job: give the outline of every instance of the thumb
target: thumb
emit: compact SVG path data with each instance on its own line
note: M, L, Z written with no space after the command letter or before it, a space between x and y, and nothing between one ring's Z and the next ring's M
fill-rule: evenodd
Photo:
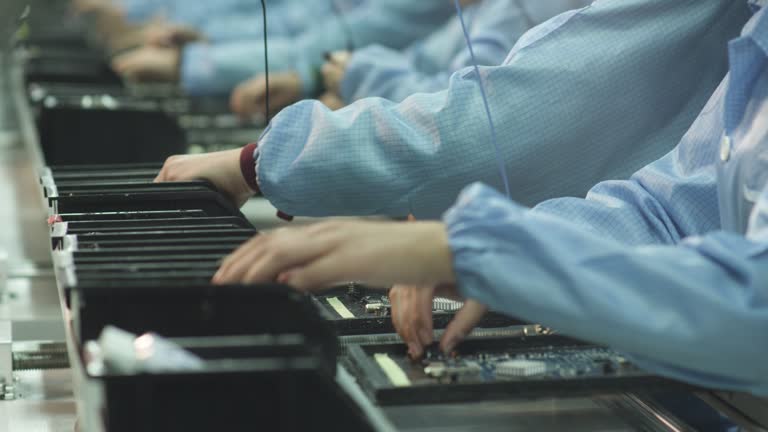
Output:
M483 305L473 300L468 300L464 305L457 313L446 329L441 340L441 349L446 353L452 351L476 326L487 312L487 308Z

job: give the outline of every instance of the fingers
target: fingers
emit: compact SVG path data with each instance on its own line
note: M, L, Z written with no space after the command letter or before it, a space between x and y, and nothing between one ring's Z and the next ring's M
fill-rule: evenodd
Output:
M128 53L117 57L113 60L112 65L113 69L120 74L124 74L128 70L132 68L136 62L135 58L137 53Z
M162 47L169 47L173 45L175 36L173 32L170 30L163 29L154 31L148 33L146 37L146 44L151 46Z
M408 346L409 357L420 358L424 352L424 348L432 343L433 339L432 305L433 289L429 286L404 286L400 285L394 287L390 292L390 299L392 306L392 318L396 331Z
M416 311L421 309L418 303L424 300L418 295L417 288L410 286L405 288L407 293L404 297L400 304L401 312L402 337L408 348L409 356L414 359L421 358L423 354L425 345L420 338L420 321Z
M304 229L282 229L270 234L262 234L250 240L225 259L213 279L215 284L258 283L274 281L283 273L283 281L292 285L297 284L299 289L311 289L335 273L340 260L326 260L333 248L333 243L328 236L307 236Z
M248 118L259 113L263 114L265 101L266 89L266 81L264 77L258 77L239 85L232 94L230 100L230 106L233 112L244 118Z
M325 88L329 91L333 93L338 93L339 91L341 78L344 72L344 70L338 65L334 63L330 62L326 62L321 68L321 72L323 77Z
M441 341L441 349L445 352L451 352L475 327L480 321L487 311L485 306L473 300L468 300L463 307L455 316L446 329Z
M281 274L277 281L291 286L301 291L314 291L334 286L341 282L341 278L339 270L339 264L333 256L325 256L313 261L308 265L296 268L287 272Z
M155 184L156 183L171 181L169 177L170 166L177 160L178 156L172 156L167 158L162 167L160 171L154 180Z
M419 287L417 295L418 300L414 305L413 310L414 316L415 332L422 347L426 347L433 342L433 322L432 315L433 309L434 287Z
M238 115L242 115L243 105L242 101L244 89L244 84L240 84L235 88L230 96L230 108L232 112Z
M390 289L388 294L391 305L391 316L394 328L403 341L407 341L404 335L405 328L404 317L404 308L401 302L403 301L402 297L404 292L404 287L397 285Z
M142 80L151 75L146 58L143 52L133 52L117 57L112 64L115 71L126 79L135 81Z
M114 70L128 80L141 81L161 81L165 82L178 80L180 55L179 50L174 48L163 48L146 46L132 52L119 56L111 63Z
M266 235L258 235L245 243L224 259L219 269L212 279L212 283L221 285L226 284L234 284L241 283L244 276L260 256L265 254L264 244L267 240Z
M343 108L345 105L343 101L335 94L329 91L322 95L319 99L325 106L334 111Z

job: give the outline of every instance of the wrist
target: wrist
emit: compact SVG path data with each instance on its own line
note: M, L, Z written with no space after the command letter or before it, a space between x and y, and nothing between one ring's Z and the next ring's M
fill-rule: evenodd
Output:
M421 225L420 229L423 231L423 236L415 236L418 240L418 247L420 251L422 262L426 263L426 267L430 273L428 282L431 284L443 284L455 282L455 276L453 268L453 255L451 250L446 225L440 222L419 222L415 224Z

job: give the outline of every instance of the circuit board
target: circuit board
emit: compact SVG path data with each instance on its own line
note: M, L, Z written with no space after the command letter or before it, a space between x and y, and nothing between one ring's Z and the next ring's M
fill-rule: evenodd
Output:
M416 360L409 358L403 343L381 344L364 344L348 348L346 361L356 373L363 386L375 401L382 404L458 402L472 400L546 396L611 394L637 390L655 390L684 387L685 385L652 375L634 365L623 355L609 348L587 344L562 336L550 335L533 337L481 338L466 341L455 353L443 354L436 345L429 347L423 359Z
M324 295L315 297L315 303L324 313L326 317L334 322L340 335L377 334L391 333L395 331L391 321L391 312L392 306L385 290L379 290L368 288L358 284L351 283L346 286L338 288ZM433 303L433 319L435 329L445 328L457 311L462 307L464 303L444 298L434 298ZM492 328L523 324L518 320L497 313L491 312L481 322L479 327Z
M500 381L523 381L531 379L567 379L583 377L630 376L643 372L628 361L625 357L610 349L601 347L559 347L551 346L538 348L525 352L506 352L500 353L486 352L464 355L457 353L445 356L435 345L428 349L425 359L415 362L405 357L397 357L394 361L406 374L411 384L454 383L476 383ZM382 360L382 355L389 356L381 353L373 357Z

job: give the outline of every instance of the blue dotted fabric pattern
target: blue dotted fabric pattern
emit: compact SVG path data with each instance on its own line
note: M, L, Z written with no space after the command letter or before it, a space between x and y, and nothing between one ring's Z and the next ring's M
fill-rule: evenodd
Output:
M628 180L603 182L592 189L586 199L563 198L547 201L531 210L512 202L483 184L468 187L454 208L446 214L455 269L463 295L532 322L540 322L574 336L616 348L629 354L639 366L656 373L711 388L744 391L768 397L768 267L768 126L768 71L768 10L761 10L744 29L744 36L730 44L731 75L724 80L674 151L640 170Z
M685 1L671 0L603 0L533 29L535 37L526 35L502 66L481 68L504 159L510 178L513 198L529 206L559 196L583 197L591 186L602 180L626 178L642 166L672 150L727 72L726 41L736 36L750 16L745 3L728 0ZM278 209L299 216L358 215L382 214L400 217L411 213L422 219L437 218L451 205L463 187L475 181L501 186L481 97L471 68L454 73L446 91L414 95L397 104L376 98L364 99L333 113L316 102L303 102L290 107L277 116L261 141L257 173L262 192Z

